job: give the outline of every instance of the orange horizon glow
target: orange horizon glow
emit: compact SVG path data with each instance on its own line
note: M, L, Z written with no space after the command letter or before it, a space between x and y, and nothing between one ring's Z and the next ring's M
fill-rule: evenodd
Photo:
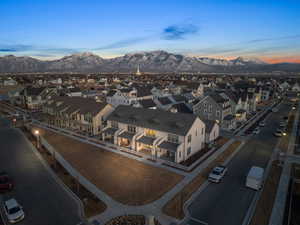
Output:
M285 63L283 62L292 63L300 63L300 56L281 56L283 57L277 56L279 57L262 57L262 60L269 63Z

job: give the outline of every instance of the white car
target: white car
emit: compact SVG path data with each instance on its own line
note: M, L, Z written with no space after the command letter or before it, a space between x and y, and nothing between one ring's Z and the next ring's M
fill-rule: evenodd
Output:
M14 198L13 198L4 202L4 205L5 213L7 217L9 222L12 223L16 223L24 219L25 215L23 209Z
M208 177L208 180L215 183L219 183L225 175L227 171L227 168L223 166L218 166L214 168L211 172Z
M260 127L264 127L266 125L265 122L266 121L261 121L259 124Z
M277 129L275 133L274 132L274 136L278 137L282 137L283 136L283 132L282 131Z
M260 133L260 129L258 127L254 129L253 134L259 134Z

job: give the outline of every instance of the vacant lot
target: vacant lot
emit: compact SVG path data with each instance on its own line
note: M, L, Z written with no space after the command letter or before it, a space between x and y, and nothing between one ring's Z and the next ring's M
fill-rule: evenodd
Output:
M14 86L0 86L0 94L6 94L10 91L12 91L22 87L21 85L18 85Z
M182 176L164 169L154 167L120 155L102 149L92 145L86 144L63 135L61 135L45 130L44 129L41 133L46 140L75 168L84 176L101 190L116 200L124 204L133 205L141 205L149 203L159 198L179 182L183 178Z

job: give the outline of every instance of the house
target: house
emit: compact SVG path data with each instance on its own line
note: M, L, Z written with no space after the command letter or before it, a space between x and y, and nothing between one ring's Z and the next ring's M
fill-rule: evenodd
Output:
M232 116L231 107L229 100L223 97L220 94L213 92L204 97L200 100L193 106L193 110L194 114L198 116L203 120L211 120L215 121L220 124L221 128L224 129L234 129L236 124L235 123L235 118L236 117Z
M21 99L21 105L26 108L32 110L36 110L41 109L42 105L47 101L53 97L58 95L56 94L58 93L56 88L46 87L30 87L30 86L23 89L20 94L22 96Z
M220 129L219 125L215 121L209 120L205 120L203 121L205 124L205 142L206 144L210 144L214 142L219 136Z
M134 105L137 101L147 99L152 99L153 97L151 90L149 87L141 87L135 86L135 87L116 89L118 90L110 90L107 95L106 97L106 101L116 107L116 106L121 105Z
M76 97L68 97L57 97L49 100L43 107L43 113L46 114L46 122L50 124L61 128L65 128L77 132L94 136L99 134L105 126L105 121L107 117L114 109L112 106L104 102L99 103L94 100L90 98Z
M168 111L175 113L188 113L192 114L193 112L192 110L187 104L183 103L177 103L175 104L174 104L170 107Z
M152 109L156 109L157 107L155 103L152 99L145 99L141 100L138 100L134 105L134 107L138 107Z
M154 101L159 109L168 110L169 110L174 103L168 96L163 97L155 98Z
M269 100L271 96L270 95L271 93L269 88L263 88L262 91L261 100L264 101L268 101Z
M75 87L71 88L68 88L66 91L66 95L70 97L81 97L82 95L82 91L79 89L81 88Z
M148 154L156 158L160 158L174 162L179 163L186 160L195 153L201 151L205 145L205 124L196 116L192 114L177 113L173 113L158 109L152 110L154 109L137 108L129 106L120 105L107 117L107 126L103 132L102 135L103 140L109 141L116 145L146 154Z
M292 87L292 91L295 92L300 92L300 87L298 83L295 83Z

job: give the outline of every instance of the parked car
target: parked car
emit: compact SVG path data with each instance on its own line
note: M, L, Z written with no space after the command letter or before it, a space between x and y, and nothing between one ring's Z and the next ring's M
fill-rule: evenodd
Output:
M278 137L282 137L283 136L283 132L277 129L273 134L274 134L274 136Z
M278 112L278 109L277 108L273 108L272 111L272 112L276 112L274 113Z
M259 124L260 127L264 127L266 125L265 121L261 121Z
M253 134L259 134L260 132L260 131L259 127L258 127L254 129Z
M13 198L4 202L4 205L5 213L9 222L12 223L16 223L24 219L25 215L25 214L21 205Z
M12 180L8 175L7 173L3 172L1 172L0 175L0 192L4 192L12 190L14 185Z
M246 187L248 187L252 189L257 190L261 189L263 182L264 169L260 167L252 166L247 176L246 181Z
M224 166L218 166L214 168L209 175L208 180L215 183L219 183L225 175L227 171L227 168Z

